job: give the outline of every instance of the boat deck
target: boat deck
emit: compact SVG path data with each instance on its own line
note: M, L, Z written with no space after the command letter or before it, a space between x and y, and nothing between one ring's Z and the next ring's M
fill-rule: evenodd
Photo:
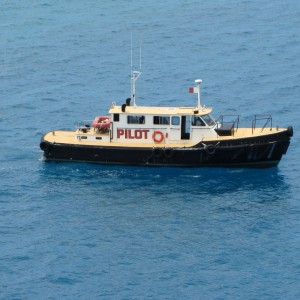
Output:
M227 140L232 140L250 137L257 137L271 134L272 133L278 133L282 132L286 130L286 128L272 128L274 129L266 128L257 128L253 131L252 128L239 128L234 130L234 134L231 136L221 136L209 138L204 138L199 141L182 140L177 143L164 143L166 142L158 143L134 143L126 142L104 141L100 140L94 141L90 141L82 139L81 140L77 139L78 131L70 131L56 130L49 132L44 136L44 140L52 143L82 145L119 147L143 147L147 148L152 147L163 147L161 148L170 147L176 148L181 147L192 147L200 142L218 141ZM83 135L91 136L95 136L95 133L93 131L82 134ZM98 137L102 136L107 138L109 134L97 134Z

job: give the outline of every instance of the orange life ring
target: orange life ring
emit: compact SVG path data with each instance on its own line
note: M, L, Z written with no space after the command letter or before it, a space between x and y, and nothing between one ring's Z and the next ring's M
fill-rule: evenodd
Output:
M164 138L164 134L160 131L154 131L153 136L152 134L152 139L155 141L153 142L160 143L162 142ZM157 136L158 134L158 138Z

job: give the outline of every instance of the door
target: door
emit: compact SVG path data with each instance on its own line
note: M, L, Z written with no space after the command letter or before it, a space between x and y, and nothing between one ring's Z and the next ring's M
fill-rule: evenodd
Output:
M190 138L190 125L191 123L190 116L182 116L181 119L181 139L184 140L189 140Z
M169 139L172 141L180 141L181 139L181 117L177 116L172 116L171 121L171 125L169 131Z

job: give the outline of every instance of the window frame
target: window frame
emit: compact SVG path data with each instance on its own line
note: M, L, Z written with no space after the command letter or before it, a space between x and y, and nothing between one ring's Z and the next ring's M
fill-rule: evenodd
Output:
M205 121L204 121L200 115L193 115L191 119L191 125L194 127L207 127L207 125ZM198 125L196 124L197 120L198 119L199 119L201 123L202 124Z
M127 124L145 124L145 116L143 115L127 115ZM134 120L136 121L133 121Z
M120 114L114 114L113 119L114 122L119 122L120 120Z
M160 115L154 115L153 118L153 125L170 125L170 116ZM167 120L167 123L164 122L164 120Z
M171 119L171 125L174 126L180 126L180 122L181 118L178 116L172 116ZM174 121L172 120L177 119L178 121L178 123L174 123Z
M212 127L216 125L216 123L214 119L208 114L204 115L201 115L201 118L205 123L208 127ZM206 119L202 117L206 117L207 115L209 118L210 123L209 121L209 123L205 120Z

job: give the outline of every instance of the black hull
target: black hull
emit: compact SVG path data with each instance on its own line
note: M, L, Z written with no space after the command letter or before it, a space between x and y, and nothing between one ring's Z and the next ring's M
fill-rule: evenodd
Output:
M290 136L288 132L284 131L279 133L271 134L264 136L230 140L214 141L205 144L201 143L191 148L150 148L128 147L107 147L70 144L49 143L42 138L41 144L41 148L44 152L44 156L46 160L78 161L105 164L132 165L155 166L194 167L250 167L263 168L276 166L288 149L290 141Z

